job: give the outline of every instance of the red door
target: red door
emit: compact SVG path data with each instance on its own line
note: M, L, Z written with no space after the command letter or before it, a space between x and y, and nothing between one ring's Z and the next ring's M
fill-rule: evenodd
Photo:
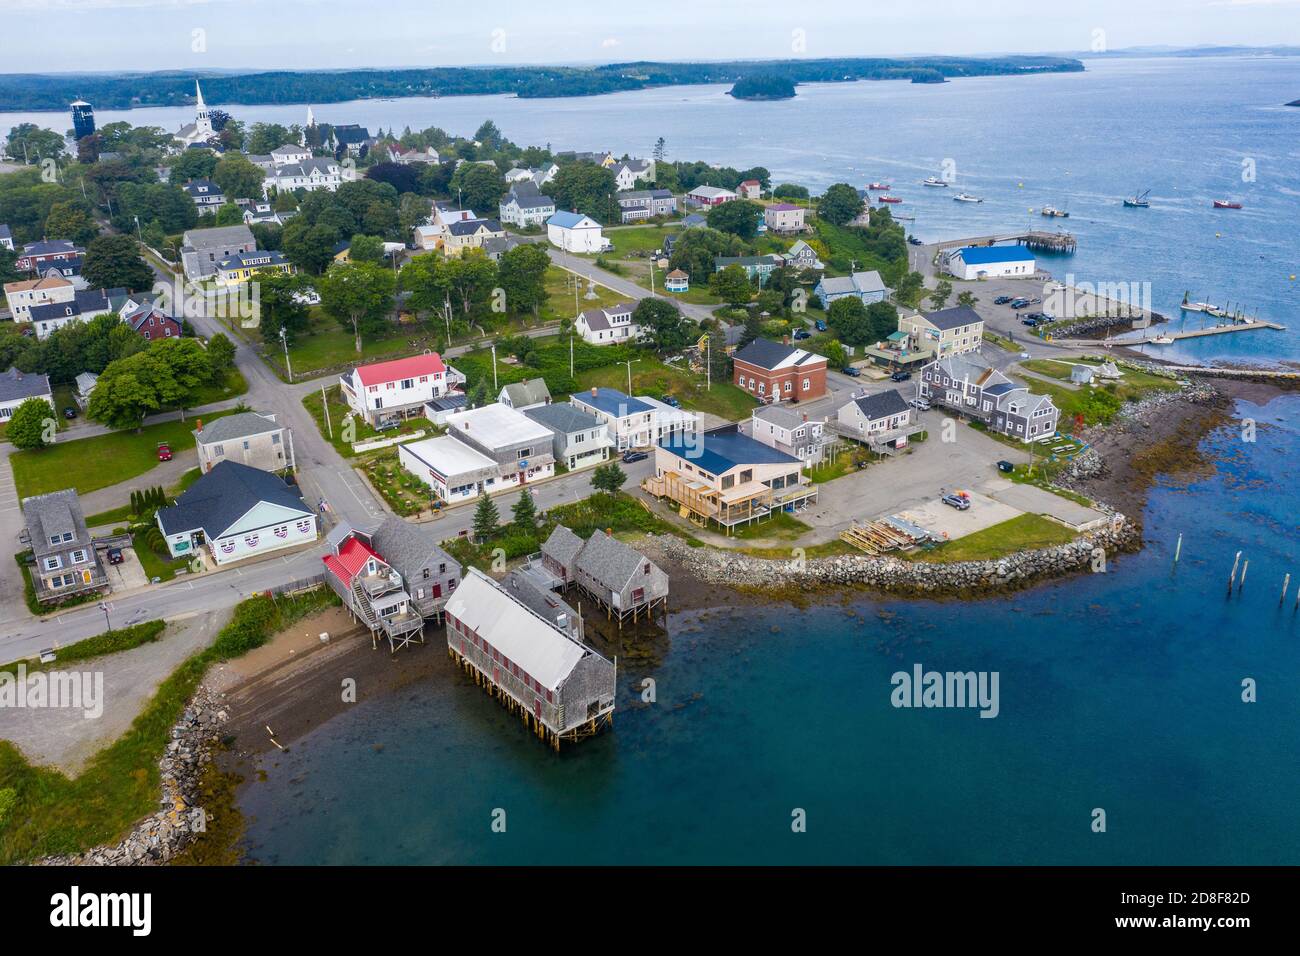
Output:
M526 482L526 472L521 470L518 474L518 482L522 487Z
M535 698L534 705L534 713L535 717L539 720L541 719L541 702L540 698Z

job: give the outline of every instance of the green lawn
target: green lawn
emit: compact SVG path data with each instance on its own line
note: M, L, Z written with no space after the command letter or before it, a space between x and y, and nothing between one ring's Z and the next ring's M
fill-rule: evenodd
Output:
M782 510L768 518L737 527L731 532L730 537L740 540L761 540L774 539L780 541L792 541L812 530L810 526Z
M147 426L139 432L125 431L54 444L45 448L15 452L10 458L19 497L26 497L72 487L80 494L117 484L147 473L159 464L156 450L159 443L168 442L174 454L194 447L193 434L194 420L191 415L186 422L173 421ZM209 421L231 414L233 409L205 414L204 418Z
M231 368L222 382L207 385L200 389L193 403L197 407L231 399L246 393L248 389L247 381L237 368Z
M320 391L314 391L303 397L302 403L312 416L322 436L334 446L341 456L349 458L355 454L351 442L345 440L345 418L352 416L353 441L358 443L380 437L391 437L423 430L428 434L434 430L432 423L425 419L419 418L404 421L399 428L379 433L358 416L354 415L344 399L339 385L331 385L325 391L328 398L329 422L328 427L324 412L325 405Z
M1020 551L1047 547L1067 543L1075 539L1076 533L1071 529L1038 515L1027 513L960 538L943 543L931 550L915 553L916 560L940 563L994 559Z
M369 361L412 354L426 347L437 348L446 347L443 339L434 340L427 327L392 325L383 335L363 337L362 353L357 354L352 333L317 307L312 307L309 328L306 334L299 335L289 349L290 360L296 379L301 379L308 373L358 361ZM268 346L268 356L283 362L283 350Z
M578 312L592 308L607 307L626 301L627 297L598 284L595 288L596 299L588 299L589 282L577 276L578 290L576 305L574 294L574 274L553 265L547 270L545 283L548 298L541 310L541 325L565 319L574 320Z
M756 403L751 397L730 382L713 380L711 389L706 389L703 375L690 372L680 367L681 363L669 366L647 352L632 364L632 395L646 394L658 399L667 394L678 399L684 409L715 414L732 421L748 418ZM577 377L580 388L605 387L627 391L627 365L610 365L580 372Z
M632 226L616 229L612 228L605 234L613 245L613 251L605 255L622 258L633 252L652 252L663 247L664 238L680 229L680 225L675 223L661 226L650 225Z

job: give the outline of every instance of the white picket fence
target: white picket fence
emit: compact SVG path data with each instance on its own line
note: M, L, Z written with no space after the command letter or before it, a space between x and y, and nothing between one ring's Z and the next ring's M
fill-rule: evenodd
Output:
M427 432L423 430L412 433L405 433L386 438L371 440L352 444L353 452L357 454L423 438Z

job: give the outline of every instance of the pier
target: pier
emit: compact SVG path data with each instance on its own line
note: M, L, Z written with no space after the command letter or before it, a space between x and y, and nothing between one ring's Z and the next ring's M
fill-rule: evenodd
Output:
M1077 239L1070 233L1031 230L1019 233L987 236L940 242L933 246L938 251L951 248L993 246L1001 243L1014 242L1035 251L1063 254L1073 254L1077 248Z
M1089 342L1078 340L1068 340L1072 345L1085 344L1129 346L1156 344L1158 339L1171 339L1176 341L1260 329L1268 329L1276 331L1286 331L1286 326L1262 320L1251 320L1223 324L1194 330L1174 331L1161 327L1150 328L1142 330L1139 337L1130 338L1122 336ZM1163 341L1157 344L1169 344Z

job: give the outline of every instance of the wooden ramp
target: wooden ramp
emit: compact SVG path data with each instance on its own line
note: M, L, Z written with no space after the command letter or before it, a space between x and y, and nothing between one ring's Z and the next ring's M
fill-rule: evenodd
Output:
M897 516L890 516L859 525L856 522L840 534L841 540L869 554L882 554L890 551L914 547L933 538L929 532Z

